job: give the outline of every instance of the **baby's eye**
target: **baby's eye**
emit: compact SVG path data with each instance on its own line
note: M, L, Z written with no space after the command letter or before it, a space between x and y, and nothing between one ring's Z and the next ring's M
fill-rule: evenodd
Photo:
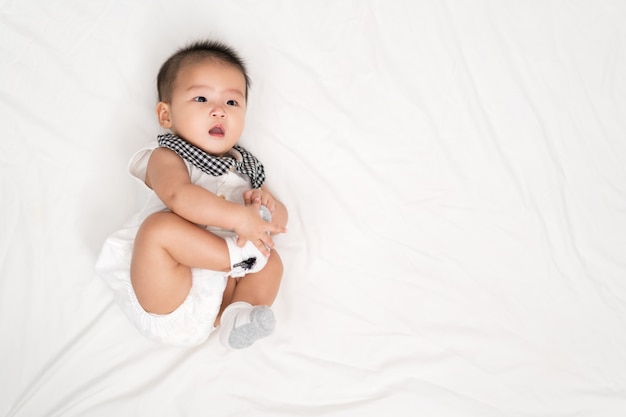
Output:
M232 106L237 106L238 104L239 103L235 100L228 100L226 103L227 105Z
M207 101L206 97L202 96L196 96L198 97L194 97L194 101L199 102L207 102Z

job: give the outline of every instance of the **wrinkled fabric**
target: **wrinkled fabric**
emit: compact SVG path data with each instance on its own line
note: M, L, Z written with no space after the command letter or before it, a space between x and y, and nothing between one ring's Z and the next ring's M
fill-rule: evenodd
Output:
M626 406L626 73L626 2L619 0L535 1L347 0L290 1L216 0L51 2L32 0L2 2L0 17L0 113L6 135L0 141L0 353L0 416L127 416L522 417L623 417ZM150 199L147 188L128 177L125 167L130 156L162 132L155 114L157 68L179 47L202 36L233 45L245 60L252 80L241 144L263 161L269 188L289 209L288 233L273 237L285 268L280 291L273 307L276 331L244 351L228 352L213 335L202 345L186 349L162 346L142 337L115 302L112 291L93 270L104 241Z

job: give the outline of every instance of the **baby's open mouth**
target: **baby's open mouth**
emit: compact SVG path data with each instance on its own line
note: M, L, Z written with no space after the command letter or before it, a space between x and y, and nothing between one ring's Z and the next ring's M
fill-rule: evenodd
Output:
M209 130L209 134L213 136L224 136L224 130L222 126L218 125L216 125Z

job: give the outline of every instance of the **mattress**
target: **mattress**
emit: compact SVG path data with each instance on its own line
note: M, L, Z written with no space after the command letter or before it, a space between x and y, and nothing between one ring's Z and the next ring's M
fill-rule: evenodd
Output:
M3 1L0 7L0 112L5 133L0 141L0 415L14 417L55 416L345 416L614 417L626 415L626 3L620 0L539 1L442 0L196 1L53 1ZM277 324L274 334L241 351L226 350L215 337L194 348L163 346L141 336L126 318L93 268L103 243L148 198L146 189L126 172L130 155L154 140L160 131L156 117L156 72L163 61L180 46L202 38L230 43L246 59L252 82L242 143L263 161L270 188L289 210L288 232L275 240L286 270L274 308Z

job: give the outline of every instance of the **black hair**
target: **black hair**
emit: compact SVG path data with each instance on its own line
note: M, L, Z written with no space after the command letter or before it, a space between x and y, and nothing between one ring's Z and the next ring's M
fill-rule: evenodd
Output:
M246 88L245 95L247 100L248 90L251 84L244 62L237 52L232 48L218 41L206 40L199 40L191 43L181 48L177 51L164 62L159 71L157 77L157 88L159 101L167 102L171 100L172 89L178 73L181 67L186 63L208 58L215 59L234 66L240 70L245 78Z

